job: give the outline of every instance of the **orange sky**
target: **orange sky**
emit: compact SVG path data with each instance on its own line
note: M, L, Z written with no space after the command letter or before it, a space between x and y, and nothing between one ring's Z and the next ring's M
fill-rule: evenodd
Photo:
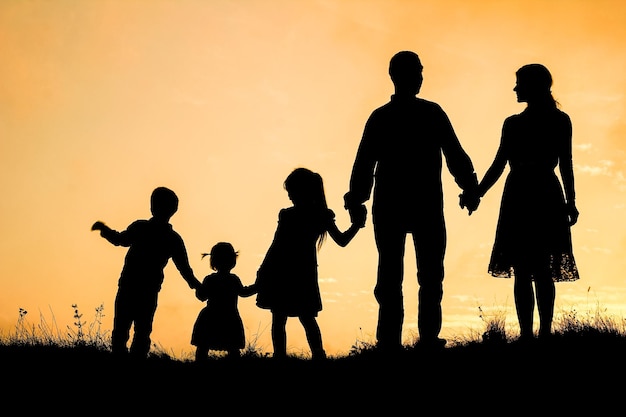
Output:
M496 152L502 123L508 115L522 111L513 91L516 68L535 61L548 66L554 77L553 93L574 123L574 160L579 222L573 229L574 251L582 278L578 282L557 284L557 312L575 310L581 315L600 311L622 318L626 301L625 177L626 4L619 0L443 1L357 1L189 0L0 2L0 173L0 330L5 334L14 330L20 307L29 311L27 319L36 326L42 317L63 331L74 322L72 304L77 304L89 323L97 306L104 305L104 329L111 329L114 296L126 249L113 246L88 229L98 219L121 231L135 219L149 217L149 194L155 186L166 185L178 193L181 205L171 224L184 237L195 273L200 279L212 271L200 255L218 241L230 241L241 254L235 271L245 284L252 283L275 229L279 209L290 204L281 182L294 167L305 166L323 175L329 204L335 210L340 229L350 224L341 203L363 126L371 111L388 100L393 88L387 76L388 59L402 48L417 51L425 67L421 97L438 102L448 114L481 178ZM516 332L511 280L489 278L486 270L492 244L503 179L485 197L478 211L470 217L456 205L459 191L447 171L443 172L448 233L443 338L483 329L478 307L489 313L505 311L508 325ZM346 353L356 340L372 341L378 308L373 296L377 258L370 222L346 249L328 241L318 256L324 309L318 318L328 353ZM155 319L153 340L176 354L193 351L189 342L192 324L203 305L169 264ZM253 297L239 300L248 339L270 353L270 312L256 308ZM416 329L415 260L407 251L405 278L405 340L410 340ZM303 331L295 318L288 322L288 344L293 352L309 353Z

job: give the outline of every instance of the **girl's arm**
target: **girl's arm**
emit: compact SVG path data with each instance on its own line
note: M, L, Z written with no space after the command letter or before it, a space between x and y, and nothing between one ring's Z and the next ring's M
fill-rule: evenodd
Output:
M353 218L353 222L349 228L345 232L341 232L335 223L334 214L330 210L331 216L329 216L328 229L328 233L331 237L339 246L344 247L355 237L360 228L364 227L367 213L367 208L363 204L354 210Z

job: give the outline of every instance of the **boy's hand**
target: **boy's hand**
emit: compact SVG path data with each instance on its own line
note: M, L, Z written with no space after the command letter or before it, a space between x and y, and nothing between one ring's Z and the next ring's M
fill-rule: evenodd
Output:
M103 222L99 221L97 221L92 225L91 230L93 231L98 230L103 231L106 226Z

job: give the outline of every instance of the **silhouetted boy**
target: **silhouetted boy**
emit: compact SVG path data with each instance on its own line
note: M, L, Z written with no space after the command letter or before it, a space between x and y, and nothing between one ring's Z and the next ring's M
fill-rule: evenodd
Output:
M195 276L189 263L186 248L182 238L172 227L169 221L178 208L178 198L172 190L164 187L157 187L151 194L151 207L152 217L148 220L136 220L121 232L113 230L100 221L93 223L92 230L99 230L102 237L117 246L129 247L118 283L118 289L115 300L113 329L112 334L112 353L117 354L126 354L131 325L134 325L134 335L130 348L130 353L133 357L146 358L150 350L152 326L157 304L158 294L164 279L164 269L170 258L192 289L198 288L201 284Z

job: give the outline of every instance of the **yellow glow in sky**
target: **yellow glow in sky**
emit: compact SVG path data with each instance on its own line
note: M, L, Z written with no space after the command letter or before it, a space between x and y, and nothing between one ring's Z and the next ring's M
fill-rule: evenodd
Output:
M112 328L114 295L126 250L109 244L88 228L97 219L120 231L138 218L149 218L149 193L160 184L175 190L181 202L171 224L184 238L195 274L201 279L212 271L200 254L219 241L230 241L240 254L235 271L246 285L252 282L273 236L279 210L290 204L281 182L297 166L307 167L323 175L329 204L343 230L350 224L342 202L363 126L371 111L386 102L393 91L386 71L391 55L406 48L419 53L425 67L421 97L439 103L448 115L480 178L493 160L504 118L525 108L514 96L515 70L533 61L547 65L554 77L553 93L573 122L574 163L579 221L573 228L574 251L581 276L578 282L557 284L557 309L600 310L622 317L626 298L625 156L626 4L618 0L442 1L352 1L197 0L59 1L0 2L0 190L0 331L13 331L20 307L29 311L28 319L39 324L40 314L63 330L72 324L73 304L77 304L89 322L97 306L104 305L104 329ZM515 326L511 280L491 278L486 271L495 229L503 180L493 187L471 218L457 206L458 190L448 171L443 172L448 235L442 336L452 338L482 326L478 308L507 312L507 325ZM346 249L327 241L318 258L324 308L319 317L325 347L330 354L346 353L357 340L373 340L378 308L373 296L377 257L370 221ZM169 264L154 323L153 341L177 354L193 350L189 342L194 320L203 305ZM270 313L256 307L253 297L239 300L247 337L271 353ZM416 286L414 256L407 251L405 277L405 341L416 335ZM299 321L288 322L288 345L293 352L309 352Z

